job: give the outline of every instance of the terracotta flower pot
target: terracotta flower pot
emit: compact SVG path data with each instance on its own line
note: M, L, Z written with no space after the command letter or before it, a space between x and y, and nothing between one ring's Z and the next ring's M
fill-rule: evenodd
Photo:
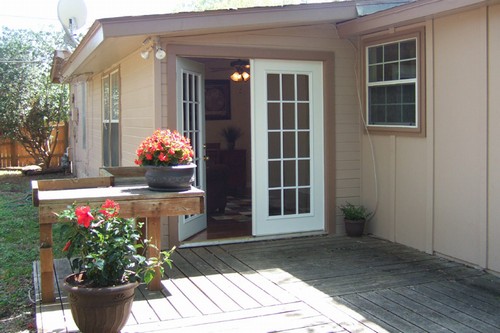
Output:
M146 169L145 177L150 190L156 191L171 192L176 192L189 190L194 180L194 174L196 165L192 163L187 165L167 166L144 166Z
M79 330L84 333L117 333L124 327L129 317L134 297L135 290L139 284L135 282L117 286L108 287L92 288L80 286L76 286L74 282L74 274L67 276L62 288L68 293L72 316Z

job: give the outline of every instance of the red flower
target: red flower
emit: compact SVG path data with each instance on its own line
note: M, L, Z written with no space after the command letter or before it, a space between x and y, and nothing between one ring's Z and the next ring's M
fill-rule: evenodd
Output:
M70 246L71 246L71 241L69 240L65 245L62 251L64 252L68 251Z
M114 202L113 200L107 199L103 205L101 206L100 213L104 214L107 218L111 218L117 216L119 212L120 207L118 203Z
M91 210L89 206L81 206L76 208L75 212L77 216L78 224L82 225L87 228L91 227L90 226L91 221L95 219L94 218L91 213Z

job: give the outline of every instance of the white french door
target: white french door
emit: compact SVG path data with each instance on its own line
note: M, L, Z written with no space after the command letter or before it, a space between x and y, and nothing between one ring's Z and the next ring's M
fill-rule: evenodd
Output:
M205 162L203 158L204 154L205 132L204 81L204 65L197 62L182 58L177 58L177 127L182 134L190 139L195 153L195 159L194 163L197 165L194 186L205 191ZM192 215L184 216L179 219L179 241L182 241L207 228L207 218L206 214Z
M323 71L321 62L273 60L252 60L251 65L252 126L253 136L252 154L253 212L253 234L257 236L266 235L325 230L324 197L323 118Z

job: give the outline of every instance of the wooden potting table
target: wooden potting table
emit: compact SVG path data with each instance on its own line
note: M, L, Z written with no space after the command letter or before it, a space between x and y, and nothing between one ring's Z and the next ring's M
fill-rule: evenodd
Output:
M50 303L55 301L54 284L52 224L59 222L55 214L65 209L73 203L95 207L102 205L106 199L112 199L120 205L120 217L137 217L146 218L147 239L151 238L157 249L161 249L161 243L160 220L161 216L174 216L204 213L204 191L192 187L190 190L181 192L155 192L148 189L147 185L137 181L144 169L136 167L129 168L114 168L110 171L106 170L101 171L102 177L32 181L33 203L39 209L40 239L40 264L42 303ZM157 274L149 286L149 290L161 290L161 275ZM151 248L148 252L148 256L157 256L159 251ZM127 179L136 179L127 183ZM119 182L117 175L121 178ZM132 177L127 177L128 173Z

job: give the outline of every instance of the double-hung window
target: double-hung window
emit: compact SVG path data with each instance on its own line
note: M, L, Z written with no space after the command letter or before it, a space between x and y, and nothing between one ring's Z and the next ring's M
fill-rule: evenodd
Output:
M103 99L102 104L103 111L102 120L102 132L103 166L120 166L120 92L120 75L118 70L116 70L106 75L102 79L102 95Z
M422 129L424 118L422 101L423 87L421 40L421 31L411 34L395 36L390 39L376 40L369 41L364 43L365 47L366 109L366 118L368 127L372 130L390 131L391 132L398 131L414 133L423 133Z

